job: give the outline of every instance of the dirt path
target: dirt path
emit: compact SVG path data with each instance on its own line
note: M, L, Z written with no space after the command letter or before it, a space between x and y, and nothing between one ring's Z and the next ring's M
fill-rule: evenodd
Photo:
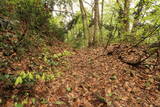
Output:
M46 104L41 106L58 107L160 107L160 81L158 75L160 76L158 71L151 72L147 69L143 68L135 68L123 63L113 56L101 56L95 60L96 57L102 53L102 48L96 49L86 49L75 51L75 54L69 57L65 58L68 62L68 70L65 71L61 77L54 81L45 85L43 85L48 87L44 88L41 84L36 90L42 89L43 93L37 95L45 96L48 101L53 103ZM41 96L36 96L39 97Z

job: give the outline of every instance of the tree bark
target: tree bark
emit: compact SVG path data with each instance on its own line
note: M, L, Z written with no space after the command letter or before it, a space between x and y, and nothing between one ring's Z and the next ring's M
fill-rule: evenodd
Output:
M129 20L130 8L130 4L131 0L125 0L124 5L124 20L123 18L124 28L125 32L129 33Z
M98 45L100 42L100 30L99 25L100 27L100 21L99 8L99 2L98 1L100 0L94 0L95 3L94 8L94 32L93 36L94 34L93 39L93 45Z
M137 6L137 10L134 12L134 20L133 25L131 31L131 35L134 36L135 36L135 34L137 30L136 28L138 23L139 23L139 19L141 15L145 2L144 0L140 0Z
M103 18L104 6L104 0L102 0L102 4L100 5L102 5L101 10L101 14L100 27L100 33L101 35L100 34L101 38L101 42L103 39L103 30L102 32L103 24Z
M90 34L89 31L88 20L86 11L84 7L83 2L82 0L79 0L80 7L82 18L83 27L84 37L86 39L86 43L85 43L88 47L88 45L91 40Z
M123 6L122 4L121 4L119 0L116 0L117 5L118 3L119 10L118 15L119 13L118 22L120 24L119 27L120 28L119 31L119 36L123 38L123 40L128 41L129 38L132 38L128 36L131 34L129 34L130 32L130 17L129 19L130 11L130 6L131 0L124 0Z

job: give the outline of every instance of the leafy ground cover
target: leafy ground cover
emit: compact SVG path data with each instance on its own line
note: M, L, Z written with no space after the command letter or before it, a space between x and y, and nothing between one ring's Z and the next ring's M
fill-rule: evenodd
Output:
M57 52L57 54L53 54L53 57L59 57L57 62L62 64L58 64L54 67L48 64L42 64L46 61L43 61L39 63L44 66L37 66L41 68L34 67L33 69L41 70L47 67L48 72L45 72L55 76L54 80L44 81L42 80L38 81L33 85L28 85L24 84L16 86L3 86L1 81L0 100L1 106L8 107L14 106L19 107L27 106L46 107L160 107L160 74L158 66L154 67L150 66L150 67L142 65L137 66L133 66L123 62L117 58L117 54L109 55L102 55L103 51L103 47L96 48L76 49L67 48L63 48L59 46L50 47L51 52ZM21 66L26 65L24 62ZM46 58L46 60L51 58L52 57ZM34 59L35 61L38 59Z

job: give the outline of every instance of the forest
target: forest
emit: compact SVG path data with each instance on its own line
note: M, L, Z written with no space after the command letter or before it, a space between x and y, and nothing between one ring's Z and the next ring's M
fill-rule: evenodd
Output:
M0 107L160 107L160 0L0 0Z

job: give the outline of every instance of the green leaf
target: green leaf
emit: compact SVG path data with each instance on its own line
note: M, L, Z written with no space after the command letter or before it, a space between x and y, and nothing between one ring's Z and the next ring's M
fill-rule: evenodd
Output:
M41 76L38 74L36 74L36 79L40 80Z
M45 76L46 77L44 73L42 74L42 78L40 79L45 80Z
M62 57L64 55L62 53L58 53L57 55L58 57Z
M66 88L67 91L70 92L72 91L72 88Z
M31 99L33 104L37 103L36 102L36 99L34 98Z
M16 97L16 95L14 95L10 98L15 99Z
M23 100L22 103L23 104L28 104L28 99L27 98Z
M65 104L65 102L61 101L56 101L55 104L60 105Z
M27 77L27 75L23 70L20 74L20 75L23 79Z
M21 77L18 77L15 82L15 85L22 84L23 81Z
M32 73L28 73L29 79L33 80L34 78Z
M64 56L68 56L72 54L71 52L64 50L63 55Z
M96 95L97 99L101 102L106 103L106 99L103 97L97 94Z
M44 68L43 67L41 64L39 67L40 70Z
M114 94L110 93L107 95L111 97L111 96Z
M117 78L117 76L115 75L113 75L109 78L112 80L116 80Z
M10 76L11 75L6 74L5 77L6 78L8 79Z
M112 102L110 101L106 103L109 105L112 105Z
M53 58L57 58L59 57L55 54L54 53Z
M48 60L46 56L45 55L44 60L47 64Z
M23 104L15 103L15 107L23 107Z
M46 99L42 98L41 101L42 104L47 104L48 102Z
M145 85L146 87L150 87L151 85L151 83L150 82L146 82Z

